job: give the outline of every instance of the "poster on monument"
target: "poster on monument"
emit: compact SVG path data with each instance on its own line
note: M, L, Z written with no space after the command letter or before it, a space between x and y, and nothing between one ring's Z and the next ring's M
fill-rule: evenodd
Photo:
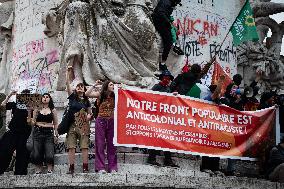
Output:
M236 54L236 49L233 45L233 38L230 32L227 37L226 36L230 29L245 1L241 0L230 0L226 1L222 0L181 0L182 6L177 6L176 10L172 13L175 19L174 24L179 30L178 34L179 42L185 54L183 62L184 66L187 61L190 65L198 63L202 66L205 65L216 53L218 62L226 73L232 78L233 75L237 73ZM213 72L213 65L212 67L207 75L202 78L202 83L208 86L210 85ZM221 44L226 37L226 39L221 47Z
M210 102L183 96L174 96L168 93L162 93L130 87L124 87L119 89L115 88L116 99L115 106L115 127L114 144L117 146L136 147L175 152L196 155L247 160L253 160L264 155L266 149L275 144L276 109L274 107L258 111L242 112L226 106L220 106Z

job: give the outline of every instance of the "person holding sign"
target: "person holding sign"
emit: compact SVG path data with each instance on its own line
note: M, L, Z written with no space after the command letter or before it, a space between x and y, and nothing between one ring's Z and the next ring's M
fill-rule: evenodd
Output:
M31 109L27 105L20 102L8 102L11 97L17 93L16 91L11 92L1 104L1 106L6 108L6 110L12 110L12 118L9 124L9 128L10 130L6 132L3 136L0 141L0 175L4 173L4 172L8 167L15 149L16 151L16 157L15 170L14 175L27 175L27 170L29 159L29 153L26 147L27 140L31 132L31 128L29 124L31 120ZM30 93L28 89L22 91L22 93Z
M54 136L58 137L57 128L58 125L57 112L54 107L53 101L51 96L48 92L42 95L41 103L42 102L42 109L35 109L33 113L32 124L34 126L33 135L33 141L34 143L33 148L33 152L31 156L33 161L37 167L36 174L42 174L42 167L44 160L47 164L48 169L47 173L49 174L53 173L54 150Z
M66 137L66 142L68 150L69 165L69 169L68 174L74 174L75 151L77 143L77 140L79 140L80 147L82 151L83 165L83 172L86 173L89 171L88 166L88 151L90 132L90 127L89 122L92 117L91 109L91 105L87 96L85 95L86 89L85 85L82 83L77 84L73 92L70 85L70 80L69 75L72 74L72 67L68 67L68 70L66 76L66 82L67 90L69 97L68 96L69 102L69 110L72 115L74 115L74 120L70 127Z
M98 98L98 103L99 111L97 119L96 117L95 138L95 152L96 156L95 163L95 170L100 173L106 173L106 170L111 173L117 172L117 161L116 148L113 143L114 131L114 97L115 99L114 92L114 84L110 81L105 81L102 86L102 88L100 92L93 91L93 87L89 89L86 93L87 96L95 98ZM108 168L106 169L105 162L105 147L107 147Z

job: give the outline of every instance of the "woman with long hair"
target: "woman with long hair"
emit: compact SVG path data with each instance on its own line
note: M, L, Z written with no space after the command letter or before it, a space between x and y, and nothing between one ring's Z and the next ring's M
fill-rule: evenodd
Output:
M72 73L73 68L68 66L68 71L66 75L66 84L67 90L69 97L68 96L69 104L69 113L71 113L73 118L74 118L67 134L66 138L66 142L68 150L69 168L68 174L74 174L75 152L77 141L78 139L82 153L83 165L83 173L87 173L89 171L88 166L88 152L90 132L90 126L89 122L92 118L91 105L87 96L85 95L86 89L85 85L81 82L77 83L77 84L73 92L70 85L70 79L69 77Z
M54 136L58 137L57 129L58 125L57 113L54 107L54 104L51 95L48 93L44 93L41 100L42 104L42 108L34 110L32 120L32 125L34 125L33 136L33 142L34 142L32 155L33 163L35 163L37 167L36 174L42 174L42 168L44 160L47 164L48 169L47 172L49 174L53 173L54 151Z
M115 100L114 91L114 86L113 82L109 81L105 81L103 84L100 92L93 91L94 87L91 87L85 94L90 97L97 98L98 105L99 109L98 116L96 119L95 134L95 152L96 156L95 161L95 171L102 173L106 173L106 171L111 172L109 173L117 172L117 161L116 148L113 143L114 131L114 104ZM105 162L105 147L107 147L107 154L108 166L106 169Z

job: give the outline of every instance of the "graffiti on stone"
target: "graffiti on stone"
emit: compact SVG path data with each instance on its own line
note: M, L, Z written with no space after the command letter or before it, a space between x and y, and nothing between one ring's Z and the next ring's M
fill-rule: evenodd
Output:
M11 89L19 91L25 89L29 89L34 93L42 93L51 91L53 87L53 83L56 82L59 63L59 54L57 46L57 43L46 37L43 32L44 27L42 24L42 15L48 11L47 7L54 7L62 1L60 0L15 0L15 16L12 41L13 45L12 54L12 59L8 61L13 71L11 75Z
M180 45L185 53L185 58L184 62L189 62L190 65L196 63L203 65L211 59L216 53L217 59L221 66L229 72L231 76L237 72L236 65L236 48L233 46L232 39L230 32L221 48L221 45L233 22L238 13L239 10L237 5L233 6L224 6L228 2L217 0L192 0L190 1L182 0L182 6L177 8L174 12L173 15L175 19L174 24L178 29L178 37ZM207 86L211 84L211 77L212 69L207 76L207 80L203 80ZM219 11L223 9L222 14Z

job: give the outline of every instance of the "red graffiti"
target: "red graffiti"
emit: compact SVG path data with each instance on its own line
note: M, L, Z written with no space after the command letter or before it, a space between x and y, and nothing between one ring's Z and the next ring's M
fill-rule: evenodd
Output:
M57 50L54 50L46 54L47 62L48 65L52 64L56 62L58 62L58 54Z
M184 17L183 20L182 20L178 18L175 23L175 25L179 27L180 31L180 34L183 35L202 34L207 36L205 37L210 37L219 35L218 30L219 27L217 23L208 22L207 20L195 19L191 19L187 17Z
M201 46L206 45L207 44L207 40L204 35L200 35L202 36L199 36L198 42L199 42Z
M36 54L44 51L44 40L42 39L37 40L31 41L27 43L16 49L14 49L13 54L13 61L17 62L18 60L30 55L34 55Z

